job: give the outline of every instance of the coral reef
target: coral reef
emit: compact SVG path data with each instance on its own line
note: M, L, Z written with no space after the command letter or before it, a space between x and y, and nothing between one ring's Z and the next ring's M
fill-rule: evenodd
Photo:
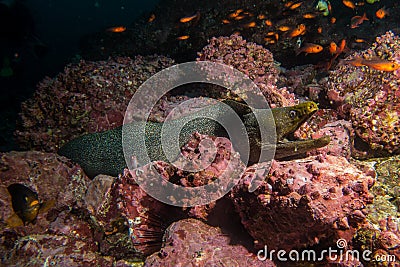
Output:
M65 142L85 133L92 132L98 132L114 128L121 125L128 103L138 87L151 76L161 70L172 65L175 61L162 56L152 56L144 57L138 56L133 59L120 57L96 62L82 60L77 64L69 64L64 71L52 79L48 77L41 81L33 97L22 104L21 118L16 133L17 140L21 147L27 149L34 149L51 152L55 152Z
M255 255L248 252L243 246L230 243L230 237L223 233L219 228L210 226L198 220L192 219L186 219L174 223L168 227L164 236L164 246L159 252L155 253L147 258L144 266L220 266L276 266L271 260L260 261Z
M197 60L203 60L221 63L231 66L247 75L260 89L263 94L266 98L271 107L279 107L297 104L295 96L288 92L286 88L277 88L276 84L278 77L279 69L273 58L272 53L267 49L260 45L245 40L236 33L228 37L215 37L211 38L208 44L198 54ZM233 91L238 95L249 90L244 84L239 92ZM220 96L225 98L230 95L229 92L220 92ZM212 75L218 75L213 72Z
M36 224L34 225L21 226L14 229L20 234L32 234L41 233L47 229L49 224L61 211L70 209L79 206L83 201L82 197L85 193L87 184L89 180L84 174L83 170L78 166L73 164L63 157L48 153L31 151L29 152L12 152L0 154L0 200L1 206L0 213L1 215L0 220L4 222L13 214L13 210L10 204L11 198L7 190L7 186L14 183L19 183L25 185L38 194L39 201L55 201L54 207L45 213L39 213Z
M330 73L327 85L327 96L338 109L342 116L351 120L356 133L361 139L367 143L372 150L383 151L390 153L400 153L400 139L399 134L400 128L400 97L400 70L391 71L380 71L367 66L354 66L345 62L338 66L335 70ZM400 63L400 37L389 31L385 34L376 38L376 42L368 49L360 52L357 52L346 58L348 62L356 58L360 58L368 60L378 58L395 62ZM370 157L373 153L363 154Z
M372 201L372 195L368 192L374 181L374 172L364 173L341 156L318 155L302 159L283 162L273 161L269 174L265 180L261 180L256 191L252 193L248 192L249 185L253 182L254 176L245 177L232 191L231 196L242 219L243 224L250 234L256 240L255 247L262 248L265 244L271 249L286 249L303 248L339 238L350 240L360 222L364 222L366 214L365 206Z

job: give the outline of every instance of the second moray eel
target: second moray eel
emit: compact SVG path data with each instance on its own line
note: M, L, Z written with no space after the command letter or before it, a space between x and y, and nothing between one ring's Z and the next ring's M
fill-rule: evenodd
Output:
M317 104L311 101L302 103L295 106L271 109L272 113L264 109L251 109L247 106L238 102L228 100L223 102L230 106L240 117L246 129L251 150L244 162L248 161L248 165L264 160L259 156L263 150L276 149L275 159L280 159L301 154L313 149L325 146L331 141L327 135L318 139L287 141L283 140L297 129L318 110ZM179 147L183 146L195 131L212 136L228 137L227 133L223 127L214 120L207 118L210 114L215 114L223 119L227 113L218 104L203 109L193 114L186 115L181 118L163 123L155 122L135 122L124 126L127 131L132 133L124 137L129 140L130 146L129 154L134 155L139 152L141 146L136 137L141 135L138 131L138 126L143 126L146 130L145 138L147 153L152 161L159 160L168 161L161 147L161 130L164 126L163 134L174 135L180 125L184 125L179 136ZM82 167L87 175L92 178L99 174L105 174L115 176L122 172L126 165L122 145L122 126L115 129L99 133L86 134L69 142L62 147L58 153L71 159ZM277 135L261 142L260 131L260 126L267 130L275 127ZM234 147L238 145L232 140ZM239 143L242 138L238 137Z

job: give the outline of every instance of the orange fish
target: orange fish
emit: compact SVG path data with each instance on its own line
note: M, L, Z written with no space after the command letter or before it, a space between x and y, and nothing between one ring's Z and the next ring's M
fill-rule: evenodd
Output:
M286 5L283 6L288 7L289 7L293 5L293 2L291 1L288 2L284 4Z
M223 24L228 24L231 22L229 20L225 19L222 20Z
M182 35L184 36L180 36L175 39L179 40L185 40L189 39L190 36L188 35Z
M351 0L344 0L342 1L345 6L352 9L355 9L356 6L355 5Z
M306 26L303 24L301 24L299 25L287 35L292 38L295 37L299 36L300 35L304 35L306 31Z
M180 21L182 23L187 23L193 20L198 18L200 16L200 12L198 10L195 15L194 13L194 15L181 18Z
M364 39L358 38L354 40L356 43L362 43L366 42Z
M302 2L297 2L299 3L295 3L288 8L291 10L292 10L296 9L302 5L304 3Z
M279 26L278 29L280 31L285 32L291 29L289 26L283 25L281 26Z
M336 43L332 41L329 45L329 51L332 55L337 53L338 49L337 45Z
M262 20L266 18L267 17L263 14L259 14L257 17L257 19Z
M243 12L243 9L238 9L232 13L231 12L228 16L231 18L237 18L235 17L239 16L239 14Z
M318 53L322 51L323 49L324 48L320 45L311 43L305 43L303 47L299 48L296 52L296 56L297 55L303 52L307 55L307 54L312 53Z
M351 18L351 21L350 28L356 28L366 20L370 20L366 17L366 13L364 12L363 16L355 16Z
M342 39L339 45L338 53L340 54L341 53L345 50L346 46L346 40L344 39Z
M357 57L353 59L346 61L345 62L354 66L367 66L376 70L385 71L389 72L394 71L400 68L400 64L396 62L378 58L369 59L369 60Z
M155 14L151 14L149 18L148 19L149 24L150 23L154 21L156 17Z
M316 17L317 16L313 13L307 13L303 15L303 18L308 19L312 19Z
M266 41L267 44L275 44L276 42L276 40L274 38L266 37L265 36L264 41Z
M331 17L330 22L332 23L330 24L335 24L336 22L336 18L335 17Z
M126 31L126 27L122 26L115 26L117 27L112 27L107 29L107 31L116 33L120 33Z
M273 24L271 20L265 20L265 24L268 26L272 26Z
M317 28L317 31L320 35L322 33L323 29L321 26Z
M382 8L378 10L377 10L375 14L378 19L382 19L387 16L389 15L389 14L388 10L384 7Z
M256 23L257 22L250 22L242 26L245 28L253 28L257 26Z

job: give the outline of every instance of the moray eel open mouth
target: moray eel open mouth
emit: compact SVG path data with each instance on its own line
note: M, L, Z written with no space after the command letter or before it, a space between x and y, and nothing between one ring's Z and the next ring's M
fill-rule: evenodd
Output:
M319 109L317 104L310 101L293 106L266 110L250 108L238 102L229 100L223 102L229 105L240 116L247 130L251 150L247 161L249 165L263 160L260 156L262 150L273 149L276 159L280 159L301 154L313 149L325 146L330 142L329 136L325 136L318 139L287 141L282 140L296 130ZM122 126L115 129L99 133L87 134L72 140L63 146L58 153L72 160L80 165L88 176L92 178L99 174L105 174L115 176L121 173L126 166L122 145ZM145 123L146 133L145 137L147 153L152 161L159 160L168 161L162 150L161 141L161 129L169 128L171 132L176 130L178 119L163 123L155 122L136 122L123 126L128 128L133 135L138 134L138 123ZM228 137L224 128L217 122L211 119L198 117L184 126L178 145L183 146L189 139L192 133L197 132L206 135ZM276 130L276 136L272 137L266 142L261 138L259 126ZM215 113L224 115L217 107L211 106L204 110L203 114ZM142 147L133 137L130 141L133 156L135 147ZM272 114L272 116L266 116L263 114ZM256 116L261 114L264 116Z

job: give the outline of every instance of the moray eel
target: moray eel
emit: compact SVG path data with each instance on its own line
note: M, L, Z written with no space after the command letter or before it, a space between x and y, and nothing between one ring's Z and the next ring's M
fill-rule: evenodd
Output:
M72 140L59 149L58 154L69 158L80 165L88 176L92 178L99 174L105 174L113 176L120 174L127 165L125 161L122 145L122 133L131 133L123 137L129 141L129 155L136 155L145 149L152 161L158 160L169 161L161 147L161 130L164 126L163 134L175 135L180 125L184 125L179 134L179 146L185 145L195 131L211 136L230 137L223 126L214 120L206 117L211 114L216 114L217 118L229 122L229 118L225 118L226 110L221 109L220 105L213 105L191 114L179 118L162 123L158 122L134 122L126 125L123 131L122 126L105 132L87 134ZM242 121L249 138L241 138L231 139L235 148L240 154L242 159L250 165L263 160L261 156L263 151L270 151L275 152L275 159L280 159L301 154L313 149L325 146L331 141L327 135L318 139L289 141L283 139L292 133L297 129L318 110L317 104L311 101L288 107L269 109L253 109L236 101L226 100L226 104L235 111ZM145 133L146 148L142 147L137 140L139 135L138 126L146 127ZM247 155L242 155L240 148L243 139L247 139L251 150ZM266 129L276 129L270 137L262 140L260 132L260 126ZM174 138L171 143L177 143Z

